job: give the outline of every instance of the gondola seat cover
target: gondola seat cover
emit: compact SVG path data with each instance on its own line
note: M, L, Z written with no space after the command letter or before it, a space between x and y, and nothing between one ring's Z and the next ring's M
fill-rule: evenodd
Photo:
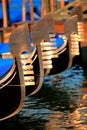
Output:
M4 58L6 59L0 58L0 77L3 76L7 71L8 73L8 70L12 67L13 63L13 59L9 58ZM5 43L7 44L1 43L0 44L0 54L8 52L10 52L9 45L10 44Z
M61 37L59 37L65 35L63 34L58 34L57 32L56 37L56 44L57 48L61 47L63 45L64 41L65 40Z

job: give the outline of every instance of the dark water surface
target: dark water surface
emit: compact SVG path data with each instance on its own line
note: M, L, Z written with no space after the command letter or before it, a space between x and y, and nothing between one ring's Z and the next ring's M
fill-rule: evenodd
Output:
M23 108L21 112L8 120L4 121L0 123L0 130L7 130L7 129L11 130L15 129L26 130L87 130L87 70L78 65L76 65L74 66L62 73L58 75L53 76L49 76L45 77L44 84L41 90L35 95L31 97L26 97L26 100Z

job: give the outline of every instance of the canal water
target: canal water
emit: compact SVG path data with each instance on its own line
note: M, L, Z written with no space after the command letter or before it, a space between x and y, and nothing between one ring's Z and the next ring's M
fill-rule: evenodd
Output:
M8 130L6 129L12 130L18 128L16 129L25 130L87 130L87 70L80 66L76 64L75 65L63 72L63 73L50 76L46 76L44 80L44 83L41 89L38 93L31 97L27 96L26 99L24 106L20 113L13 117L7 120L0 123L0 130Z

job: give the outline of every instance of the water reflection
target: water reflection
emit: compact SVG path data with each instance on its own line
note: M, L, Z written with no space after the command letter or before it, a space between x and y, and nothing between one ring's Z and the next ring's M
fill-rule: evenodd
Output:
M12 130L12 128L16 128L26 130L71 130L87 130L87 72L85 67L85 69L78 65L75 65L75 66L60 74L61 75L50 76L45 77L44 84L41 90L35 95L31 97L26 97L26 101L22 110L19 114L12 118L0 124L0 128L1 126L4 128L8 128Z

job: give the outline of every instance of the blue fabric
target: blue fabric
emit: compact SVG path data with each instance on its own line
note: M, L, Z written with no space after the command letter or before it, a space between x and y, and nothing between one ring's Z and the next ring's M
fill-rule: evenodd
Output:
M13 62L13 59L0 59L0 77L6 73L12 66Z
M7 59L8 58L2 59L1 57L0 62L0 77L6 73L12 66L14 61L12 61L14 60L9 58ZM9 44L5 43L0 43L0 54L7 52L10 52ZM32 50L34 50L34 47L32 47ZM23 52L26 53L28 52Z
M56 34L56 45L59 49L60 45L61 47L64 42L63 38L58 37L61 35L65 35L63 34Z
M1 58L0 61L0 77L6 73L11 67L13 63L13 59L6 59L8 58L4 59ZM7 52L10 52L9 45L9 44L0 43L0 54Z
M10 24L14 24L13 23L22 21L22 0L10 0L9 7L9 14ZM41 0L36 1L38 0L33 0L34 10L34 11L38 16L41 16ZM26 20L30 20L30 8L29 10L30 7L29 2L30 1L26 2ZM3 16L2 6L2 2L0 2L0 20L2 20ZM39 17L38 18L36 17L35 16L35 20L39 20Z
M0 43L0 54L6 52L10 52L9 44L7 43Z

